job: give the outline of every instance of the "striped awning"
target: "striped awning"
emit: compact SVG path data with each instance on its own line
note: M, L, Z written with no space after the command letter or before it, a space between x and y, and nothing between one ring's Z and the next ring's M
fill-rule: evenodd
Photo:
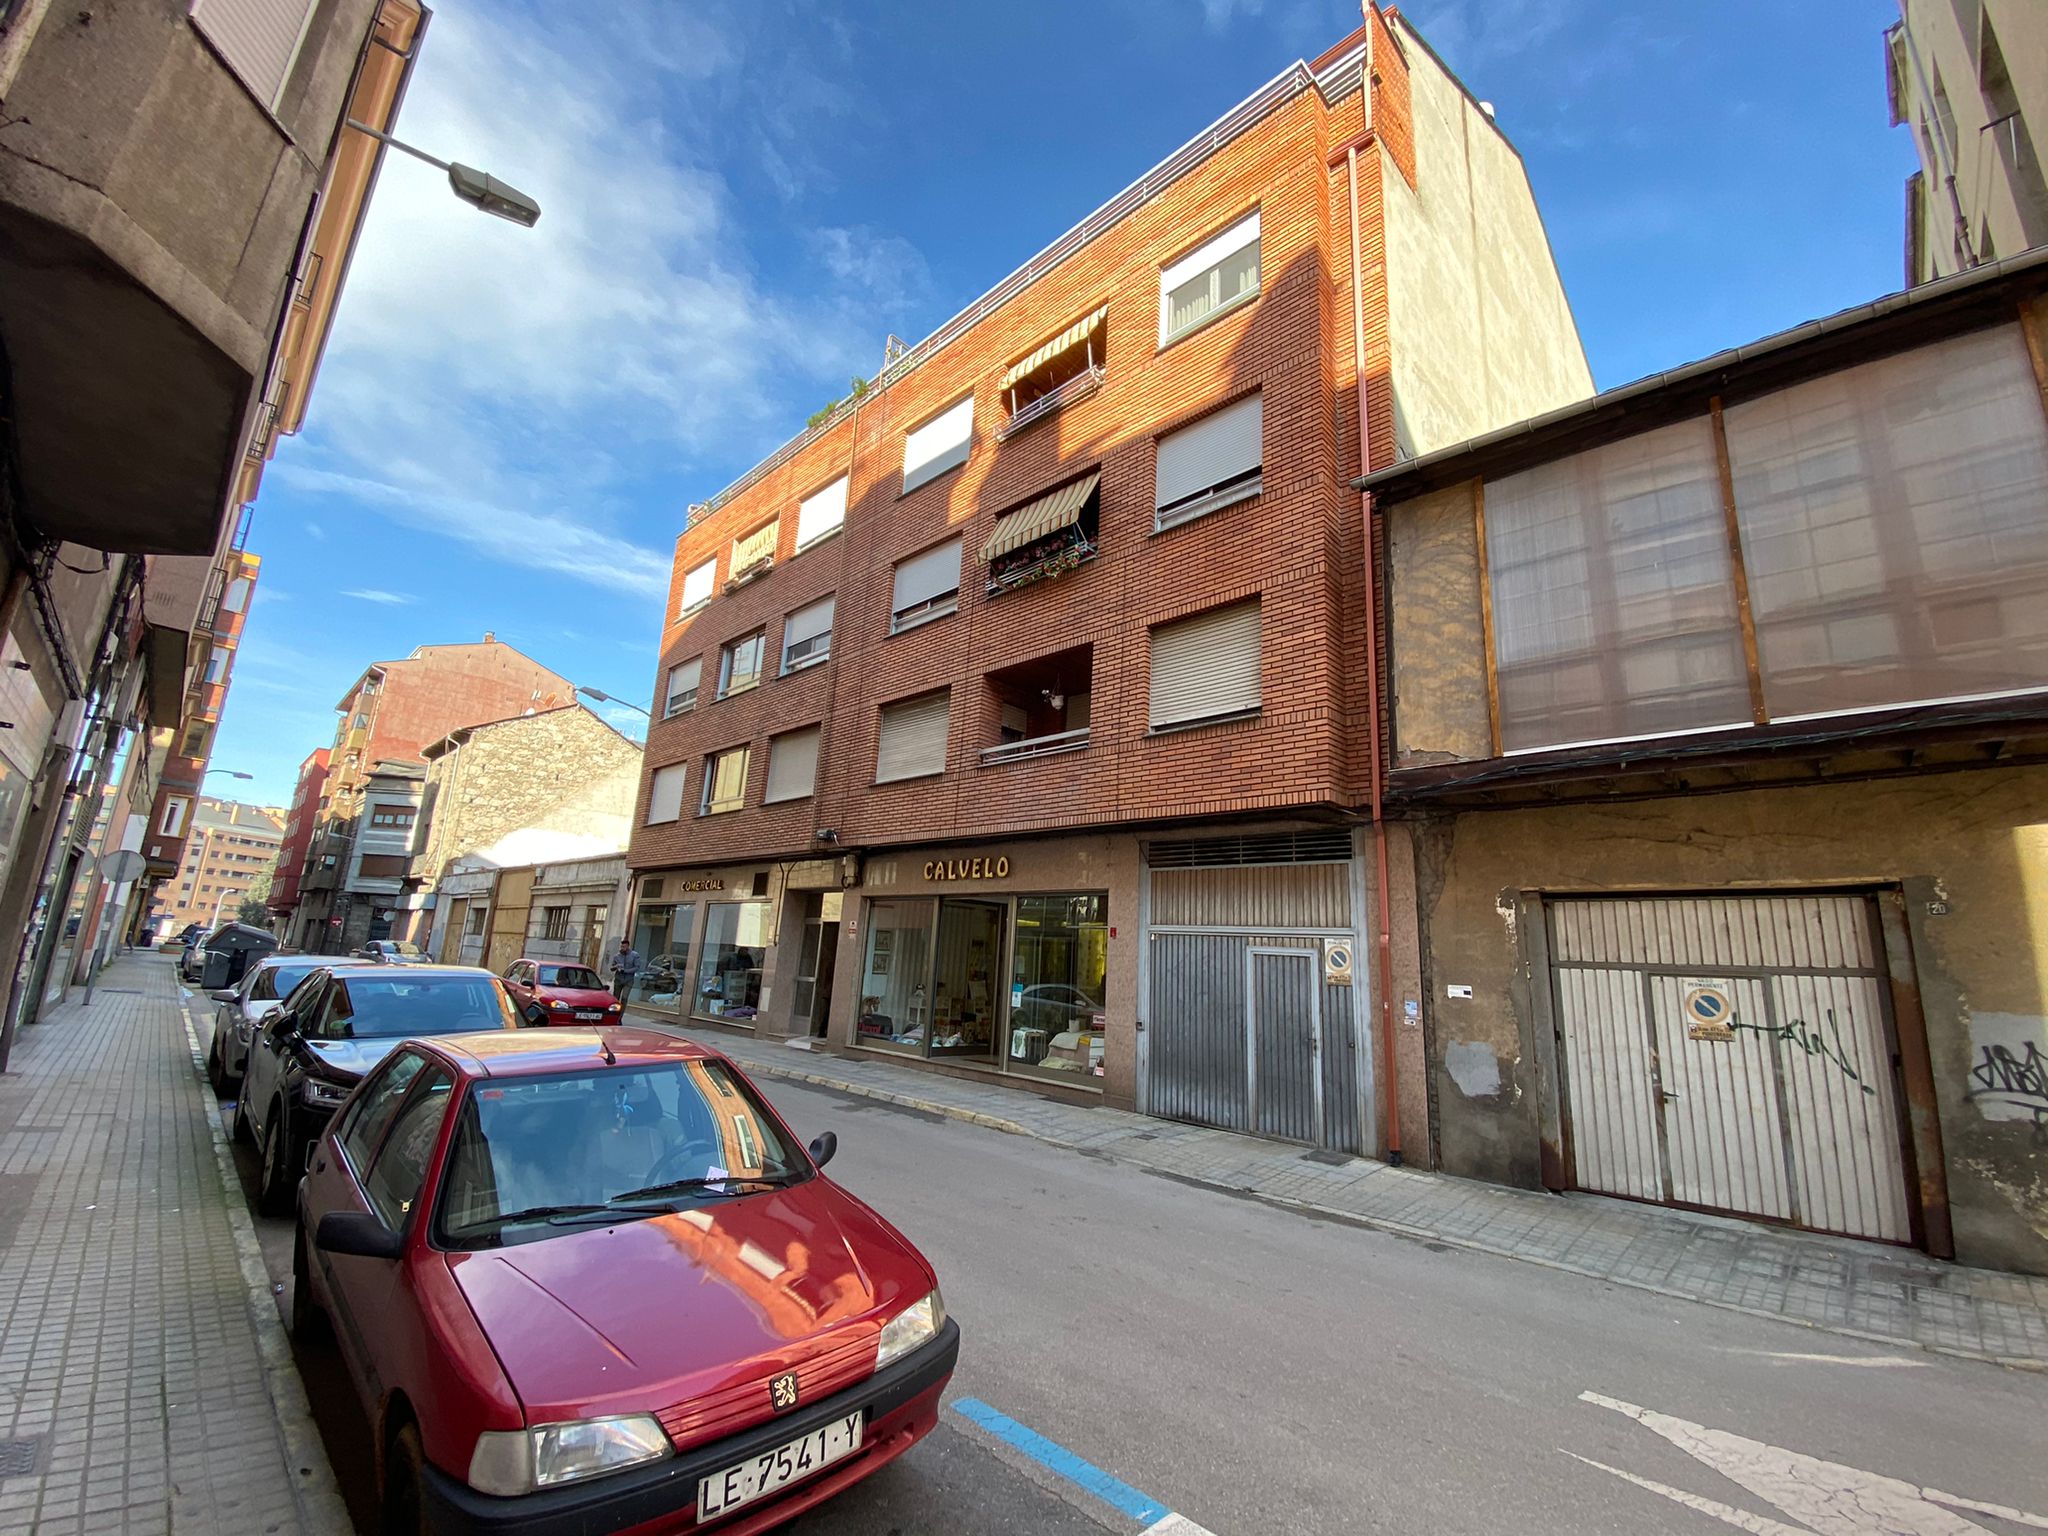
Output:
M999 390L1005 390L1051 359L1070 348L1080 344L1089 337L1104 323L1107 313L1107 304L1074 324L1006 371L999 386Z
M994 532L982 548L980 559L989 562L1076 523L1099 481L1099 470L1050 493L999 519Z

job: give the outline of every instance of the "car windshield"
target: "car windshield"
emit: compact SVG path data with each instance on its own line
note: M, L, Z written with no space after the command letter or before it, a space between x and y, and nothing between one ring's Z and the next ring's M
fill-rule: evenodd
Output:
M314 959L303 963L266 966L257 971L251 985L248 1000L253 1002L275 1000L286 997L308 975L322 963Z
M394 1038L516 1027L518 1022L504 994L491 977L480 975L359 974L355 970L337 975L326 1012L331 1022L321 1032L331 1038Z
M737 1197L811 1177L810 1163L788 1141L749 1085L721 1061L693 1060L660 1067L604 1067L568 1074L483 1080L468 1094L461 1111L438 1213L437 1239L448 1247L471 1248L536 1241L590 1224L657 1215L706 1201Z
M538 968L538 981L539 985L556 986L572 989L601 989L603 984L595 972L581 965L543 965Z

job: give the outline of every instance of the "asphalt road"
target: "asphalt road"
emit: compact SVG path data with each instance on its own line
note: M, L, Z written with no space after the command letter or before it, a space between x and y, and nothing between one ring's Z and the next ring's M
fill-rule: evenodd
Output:
M838 1132L833 1177L894 1220L934 1262L965 1342L941 1429L890 1468L787 1529L802 1534L1135 1532L1148 1522L1078 1487L1096 1468L1215 1536L1384 1530L1493 1533L1691 1531L1965 1533L2048 1529L2048 1377L1888 1348L1304 1216L1079 1154L851 1096L771 1080L762 1087L801 1136ZM335 1357L325 1349L299 1360L340 1480L366 1516L367 1436ZM988 1432L980 1404L1055 1443L1030 1455ZM290 1224L257 1221L274 1277L289 1285Z

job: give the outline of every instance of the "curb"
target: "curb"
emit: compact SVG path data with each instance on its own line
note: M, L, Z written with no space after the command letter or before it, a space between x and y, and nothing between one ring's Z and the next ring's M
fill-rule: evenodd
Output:
M1015 1122L943 1103L776 1063L741 1064L747 1072L804 1082L1028 1138L1061 1150L1077 1152L1233 1195L1246 1196L1268 1205L1410 1239L1432 1241L1458 1250L1532 1265L1649 1294L1824 1333L2039 1374L2048 1374L2048 1361L2001 1355L1843 1325L1832 1324L1721 1300L1492 1245L1429 1228L1264 1191L1174 1169L1098 1147L1077 1144Z
M223 1187L224 1202L243 1279L248 1289L248 1311L255 1330L267 1390L290 1466L297 1472L291 1484L308 1536L347 1536L355 1530L336 1482L276 1305L275 1296L249 1213L237 1197L239 1179L229 1141L220 1124L217 1104L205 1076L204 1053L182 994L175 1002L186 1036Z

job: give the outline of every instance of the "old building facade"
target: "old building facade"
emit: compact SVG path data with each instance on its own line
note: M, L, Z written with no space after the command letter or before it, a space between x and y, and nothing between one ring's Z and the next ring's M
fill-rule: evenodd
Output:
M774 1033L1353 1151L1385 1147L1393 1069L1368 1034L1359 941L1371 929L1356 814L1366 795L1367 635L1351 593L1368 553L1353 474L1587 394L1591 384L1521 163L1491 120L1405 23L1368 9L1366 26L1311 65L1298 63L883 372L876 384L699 509L679 538L632 846L638 1008Z

